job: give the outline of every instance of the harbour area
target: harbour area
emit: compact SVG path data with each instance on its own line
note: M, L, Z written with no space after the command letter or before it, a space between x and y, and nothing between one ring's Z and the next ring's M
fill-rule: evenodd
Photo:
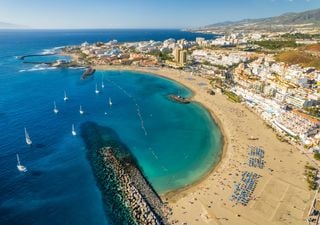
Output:
M64 68L68 68L77 67L80 65L79 64L70 60L62 59L50 59L50 57L55 56L59 56L60 51L58 50L55 51L57 52L38 54L31 54L27 55L17 56L16 59L20 60L25 64L44 65L49 66L47 67ZM48 62L47 60L44 61L42 60L47 58L49 58ZM38 60L33 60L35 58Z

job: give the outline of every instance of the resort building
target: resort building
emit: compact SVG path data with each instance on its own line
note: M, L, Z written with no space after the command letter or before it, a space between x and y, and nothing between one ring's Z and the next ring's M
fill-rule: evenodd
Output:
M299 96L294 96L290 95L288 96L287 96L285 100L287 104L294 106L294 107L302 109L303 108L311 107L312 106L314 101L310 100L308 100Z
M175 48L173 52L174 58L176 63L182 66L184 66L186 64L187 60L187 52L186 50L182 50L179 48Z
M180 59L180 52L181 52L180 48L175 48L173 52L175 62L179 63Z
M184 50L180 51L180 53L179 64L184 65L187 63L187 51L185 50Z
M301 112L297 110L293 110L291 111L286 111L282 113L273 121L276 126L290 135L296 137L300 137L300 139L306 139L319 133L320 121L317 120L313 118L308 115Z
M203 46L205 43L205 38L199 37L196 38L196 42L199 46Z

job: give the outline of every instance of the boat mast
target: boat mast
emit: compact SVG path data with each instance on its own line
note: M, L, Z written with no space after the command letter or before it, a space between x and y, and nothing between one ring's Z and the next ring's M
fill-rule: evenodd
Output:
M20 163L19 155L17 154L16 154L17 159L17 163L20 167L21 164Z

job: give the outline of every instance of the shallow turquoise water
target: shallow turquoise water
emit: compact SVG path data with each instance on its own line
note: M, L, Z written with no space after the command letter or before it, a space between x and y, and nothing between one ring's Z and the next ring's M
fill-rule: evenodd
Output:
M144 74L137 74L133 72L105 72L99 71L95 77L102 76L111 81L106 88L106 97L109 91L114 103L113 107L109 109L107 118L101 119L100 124L113 128L117 132L124 143L128 145L132 152L138 160L146 175L157 191L163 193L189 184L197 180L208 171L217 160L220 153L221 143L221 135L216 125L212 120L208 112L199 105L195 103L185 105L174 102L168 99L168 94L179 93L185 96L191 95L190 91L182 86L166 79ZM136 110L140 110L141 118L140 118ZM142 121L144 128L140 126Z

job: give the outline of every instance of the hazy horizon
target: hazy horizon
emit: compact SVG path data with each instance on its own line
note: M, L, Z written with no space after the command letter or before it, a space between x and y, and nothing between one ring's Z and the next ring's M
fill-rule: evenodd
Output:
M24 1L16 0L7 1L5 0L0 0L1 5L0 12L0 28L2 23L7 23L21 26L25 29L176 29L200 27L214 23L229 21L235 21L243 19L262 18L276 16L290 12L300 12L320 8L320 0L246 0L242 1L232 0L221 1L213 0L202 0L194 1L190 0L180 1L174 1L165 0L161 1L151 0L135 0L137 1L124 0L120 2L113 0L106 1L100 0L93 0L91 3L83 0L71 0L67 2L63 0L58 0L50 2L37 0Z

